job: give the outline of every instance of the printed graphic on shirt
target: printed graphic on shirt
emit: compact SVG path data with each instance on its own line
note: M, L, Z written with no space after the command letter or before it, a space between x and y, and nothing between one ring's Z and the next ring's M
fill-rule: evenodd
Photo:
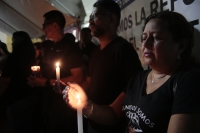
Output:
M125 109L126 113L126 117L129 118L130 122L129 123L129 128L132 127L134 131L139 133L143 132L140 126L140 123L144 123L150 127L151 128L153 128L155 125L156 124L150 121L152 120L148 119L148 118L142 111L141 109L136 106L130 105L124 105L122 109L124 111Z

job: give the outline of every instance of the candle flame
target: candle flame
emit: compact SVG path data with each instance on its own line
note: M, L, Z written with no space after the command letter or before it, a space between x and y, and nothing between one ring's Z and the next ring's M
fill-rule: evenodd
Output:
M31 66L31 70L34 71L39 71L40 70L40 66Z
M56 65L56 67L59 67L59 64L61 63L57 62Z
M78 93L76 96L76 97L78 101L79 104L80 102L80 97Z
M79 101L80 97L77 93L76 97Z

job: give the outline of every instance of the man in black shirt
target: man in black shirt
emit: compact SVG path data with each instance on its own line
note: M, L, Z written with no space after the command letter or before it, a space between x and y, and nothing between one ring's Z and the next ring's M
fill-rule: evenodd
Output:
M70 109L65 103L62 98L62 95L55 93L52 86L56 79L56 62L60 62L60 79L64 82L74 82L81 83L83 79L83 60L82 56L81 51L77 45L71 41L70 42L64 34L63 31L65 24L65 19L62 13L56 10L47 12L43 15L44 19L43 30L45 34L46 38L51 39L43 42L44 49L44 53L43 58L41 62L41 69L42 77L34 77L36 78L31 77L29 80L29 84L33 86L37 86L44 87L43 102L43 112L44 120L46 128L46 132L51 133L64 133L68 132L73 133L77 133L77 124L76 111Z
M102 105L108 105L112 103L116 98L123 90L129 81L132 76L143 69L141 65L140 61L136 52L131 44L123 38L117 35L117 28L119 24L120 18L120 9L119 5L115 2L110 0L101 0L96 2L93 6L94 7L89 21L90 23L91 34L99 39L101 45L92 52L89 64L89 76L87 79L90 85L87 91L89 99L93 102ZM98 124L91 120L89 120L89 124L88 133L112 133L110 132L116 133L125 131L120 127L122 127L123 121L122 122L112 126L106 126Z

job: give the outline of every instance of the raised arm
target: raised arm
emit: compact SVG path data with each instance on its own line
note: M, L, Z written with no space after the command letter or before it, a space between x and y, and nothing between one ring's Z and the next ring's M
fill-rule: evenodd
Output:
M122 116L122 103L125 96L125 93L123 92L119 95L115 101L110 105L98 105L88 100L86 93L84 91L78 84L74 83L68 83L69 87L68 91L66 88L63 92L64 96L63 97L66 102L71 108L75 109L78 107L76 106L78 102L77 95L80 95L80 99L82 106L83 110L83 114L90 119L100 124L107 125L112 125L116 123Z

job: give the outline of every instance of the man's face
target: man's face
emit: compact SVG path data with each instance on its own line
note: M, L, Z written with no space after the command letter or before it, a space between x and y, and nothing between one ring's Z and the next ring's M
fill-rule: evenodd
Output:
M89 26L91 30L91 35L97 37L97 38L105 34L109 29L111 18L111 13L110 13L101 7L94 7L92 13L91 13L89 22L90 24Z
M46 38L53 38L53 35L55 30L54 26L55 22L50 22L45 19L43 24L42 24L43 26L43 30L45 34Z

